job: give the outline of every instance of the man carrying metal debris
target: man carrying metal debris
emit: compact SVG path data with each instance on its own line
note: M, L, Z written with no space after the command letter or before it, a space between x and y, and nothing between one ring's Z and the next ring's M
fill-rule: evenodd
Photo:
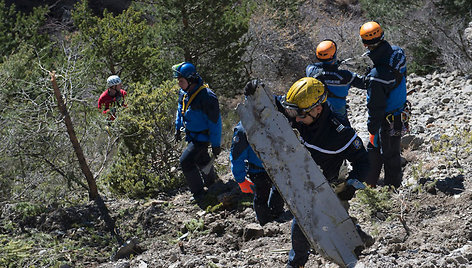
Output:
M384 184L398 187L401 185L402 177L400 149L401 136L408 131L409 107L406 97L406 58L403 50L396 46L391 46L388 42L384 40L384 32L378 23L371 21L362 25L360 29L360 36L364 45L368 50L367 54L372 61L374 65L366 77L368 118L367 126L369 133L369 143L367 147L371 168L365 182L375 188L383 165L384 168Z
M195 67L192 63L185 62L172 66L174 77L178 79L178 83L180 87L178 105L175 124L176 129L175 136L176 141L181 141L181 132L185 131L186 136L185 139L189 144L180 157L181 168L193 195L192 200L198 202L202 201L205 194L204 186L209 186L215 182L217 175L212 164L212 160L222 151L220 150L222 125L218 99L216 95L210 90L208 85L203 83L203 80L197 72ZM208 147L211 143L213 159L209 156ZM211 166L207 172L207 165Z
M362 141L351 127L343 125L331 110L326 102L327 92L323 84L317 79L310 77L305 77L294 83L285 96L276 96L275 99L278 110L286 116L292 126L299 135L301 141L309 151L313 159L320 167L327 180L333 187L339 198L347 210L349 206L348 202L354 195L356 190L364 187L363 183L369 168L368 157ZM309 242L298 225L294 217L292 224L292 248L290 252L287 267L303 267L308 259L310 247ZM351 162L352 169L345 181L338 181L339 170L344 160ZM245 95L253 95L260 81L254 80L245 85ZM356 226L366 248L374 243L373 238Z
M253 193L254 197L253 204L257 219L262 227L267 223L277 219L284 211L284 202L282 198L265 170L261 161L248 143L246 133L240 121L234 129L234 133L232 143L230 155L231 169L235 179L244 193ZM246 174L250 178L246 179Z

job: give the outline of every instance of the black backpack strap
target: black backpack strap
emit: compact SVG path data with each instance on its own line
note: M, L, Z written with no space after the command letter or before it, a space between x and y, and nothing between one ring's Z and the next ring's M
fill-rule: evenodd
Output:
M327 97L330 98L344 99L345 101L346 97L342 97L335 95L335 94L328 90L328 92Z

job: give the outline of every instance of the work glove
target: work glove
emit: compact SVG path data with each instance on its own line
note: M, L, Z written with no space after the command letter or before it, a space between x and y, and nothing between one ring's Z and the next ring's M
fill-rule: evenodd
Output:
M355 194L356 189L354 186L350 185L346 185L346 186L343 191L337 194L337 195L340 200L347 201L353 198Z
M253 189L252 188L254 185L255 184L250 181L246 179L244 179L246 180L241 183L239 183L240 188L243 193L254 193Z
M181 141L181 132L180 130L176 130L175 134L174 135L175 141L177 142Z
M212 147L212 153L214 157L217 157L221 152L221 147Z
M265 85L258 79L254 79L250 81L246 84L246 85L244 89L244 95L247 96L253 95L255 93L256 89L259 84L263 86Z
M374 147L379 147L379 136L378 131L375 135L370 133L369 134L369 141L372 145Z

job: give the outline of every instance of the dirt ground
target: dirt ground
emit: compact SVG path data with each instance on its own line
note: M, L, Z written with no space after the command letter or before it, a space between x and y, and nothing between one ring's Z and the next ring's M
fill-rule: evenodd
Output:
M442 80L443 76L418 79L413 77L408 80L421 88L410 100L414 106L411 122L411 134L403 138L403 186L394 192L379 187L369 191L358 191L357 196L351 202L350 214L357 218L363 229L375 238L375 244L364 251L359 260L358 267L472 267L472 155L472 132L469 126L472 121L472 106L470 102L472 95L472 80L463 81L456 78L453 86L432 87L427 83ZM262 227L257 222L251 204L251 195L241 193L229 172L220 172L229 169L228 151L224 151L216 161L221 181L209 189L211 206L204 209L190 202L190 192L184 188L176 192L163 194L150 200L105 200L125 238L137 237L144 252L119 261L111 261L112 254L117 248L116 243L107 232L94 204L53 210L36 218L16 219L4 209L2 217L12 217L10 221L23 221L21 235L39 232L46 232L64 246L62 252L49 254L54 258L55 254L61 254L62 267L140 267L186 268L197 267L284 267L291 247L290 235L291 217L289 211L276 222L272 222ZM351 108L353 125L364 139L365 110ZM305 267L339 267L314 252ZM349 103L351 107L363 107L363 93L354 91ZM73 240L86 240L87 249L70 249L64 243ZM30 263L34 266L35 260L48 253L47 245L40 249L37 245Z
M367 267L472 267L472 186L471 169L472 134L470 127L472 107L470 101L472 90L472 80L453 74L438 74L423 78L413 76L409 78L409 88L418 87L417 92L409 98L413 106L410 135L404 137L402 142L404 163L403 186L396 191L389 192L377 187L373 192L374 199L369 199L360 191L351 202L350 215L357 217L363 229L374 236L376 241L373 246L363 251L358 264ZM274 222L259 228L253 211L250 206L225 209L208 214L198 207L189 205L189 192L183 192L163 200L173 205L164 207L157 202L147 208L158 210L153 215L155 232L150 232L146 242L147 252L121 263L133 267L285 267L290 247L290 220L285 218L283 222ZM338 267L315 253L310 256L306 267ZM365 111L361 108L352 113L353 126L364 133ZM181 237L186 230L184 223L193 219L203 220L202 229ZM363 107L363 96L361 92L354 92L349 104L353 107ZM237 185L233 185L230 173L221 176L232 194L238 193ZM100 267L118 267L116 263L107 263Z

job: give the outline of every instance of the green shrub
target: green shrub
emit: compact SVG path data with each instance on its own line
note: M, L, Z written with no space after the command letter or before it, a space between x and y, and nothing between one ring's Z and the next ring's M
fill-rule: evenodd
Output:
M134 8L133 5L122 13L116 16L105 10L102 18L94 15L87 5L88 1L83 1L77 4L72 14L74 24L79 30L75 36L74 40L79 42L86 48L83 52L86 56L83 60L91 60L90 66L94 68L95 73L102 73L101 77L107 77L110 73L119 74L123 81L146 81L152 76L162 79L169 76L166 73L168 67L165 62L166 55L162 51L160 40L160 32L156 32L153 26L146 21L144 13Z
M452 17L458 17L463 18L468 22L469 22L472 16L471 9L472 11L472 1L468 0L441 0L435 3L435 4L444 11L445 14Z
M19 202L15 207L15 211L20 214L20 216L24 219L28 217L33 217L38 215L45 211L46 209L47 208L40 204L35 204L27 202Z
M177 88L174 81L167 81L157 88L153 88L150 82L143 84L138 83L131 86L128 101L128 108L123 110L117 127L122 139L122 143L116 160L113 164L110 173L106 175L106 179L115 193L127 195L133 197L143 197L150 196L158 192L176 188L183 184L182 178L178 177L175 168L179 166L178 159L180 152L180 144L176 144L173 139L174 127L174 116L177 104Z
M47 45L48 37L42 30L46 23L47 18L46 16L49 11L47 7L42 7L34 8L32 12L28 14L23 13L15 10L15 5L6 6L5 1L1 0L0 3L0 56L0 64L4 60L3 56L7 56L16 52L18 48L25 45L32 46L39 49Z
M365 205L366 209L370 216L374 216L378 212L387 212L391 210L393 206L392 199L392 195L390 191L389 192L389 187L383 187L378 190L369 188L363 190L357 191L356 196L360 203Z
M13 239L5 235L0 235L0 267L21 267L24 262L30 255L30 251L33 246L33 242L29 241L25 241Z
M203 231L205 228L204 222L202 218L198 219L192 219L189 221L185 223L185 228L186 228L188 232L193 233L200 231Z
M154 27L160 30L157 36L165 41L166 46L170 49L169 53L179 59L178 61L190 61L196 65L198 71L215 93L219 95L234 96L236 89L242 90L247 79L245 71L243 56L248 45L248 41L245 35L248 31L250 15L250 1L231 0L227 1L213 0L189 0L185 1L175 0L157 0L143 7L153 19Z
M437 47L432 45L432 40L431 36L425 36L417 40L417 41L406 48L412 53L412 59L409 63L408 67L408 71L420 75L424 75L433 72L439 68L440 62L439 56L440 52Z

